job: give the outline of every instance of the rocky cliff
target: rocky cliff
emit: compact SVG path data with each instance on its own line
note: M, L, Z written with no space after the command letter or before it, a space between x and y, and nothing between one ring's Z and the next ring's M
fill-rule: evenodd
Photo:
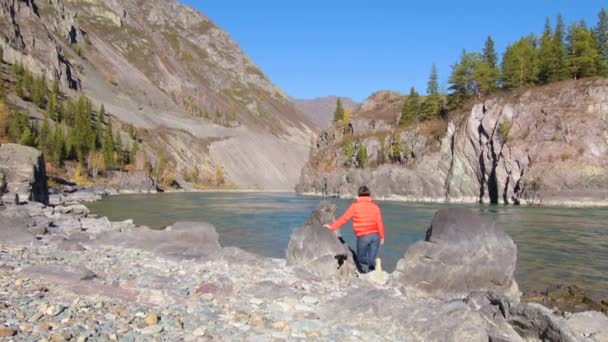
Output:
M103 103L107 113L124 124L130 124L142 132L143 141L140 145L152 162L163 156L168 160L177 176L196 170L212 173L221 168L227 181L241 188L290 189L295 185L299 171L305 162L314 128L308 119L296 109L291 101L251 60L230 37L206 16L176 1L100 0L75 1L71 0L30 0L26 1L0 0L0 45L4 53L3 60L9 63L22 63L35 74L44 74L49 79L60 79L63 93L68 97L77 97L81 92L91 98L96 109Z
M327 193L353 197L361 184L369 184L377 197L424 201L555 204L608 204L608 79L602 78L563 82L532 89L495 95L472 101L460 110L449 114L448 118L421 122L407 127L397 127L403 97L397 93L379 92L370 97L353 116L352 122L322 132L317 141L312 157L303 170L297 190L302 193ZM367 153L363 163L357 155L364 145Z

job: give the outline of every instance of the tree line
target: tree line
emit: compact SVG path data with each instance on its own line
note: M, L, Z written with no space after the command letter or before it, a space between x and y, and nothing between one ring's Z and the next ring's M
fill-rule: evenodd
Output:
M83 95L74 100L63 98L57 80L53 81L49 90L45 76L36 77L19 62L12 65L12 72L15 79L14 93L22 99L32 103L44 111L43 119L38 121L30 120L29 113L8 108L4 81L0 90L0 142L12 142L35 147L43 152L46 160L51 162L60 169L66 161L76 161L81 169L85 168L92 177L107 170L122 169L129 163L134 163L139 150L137 132L131 125L128 133L133 140L130 147L123 144L120 130L113 130L112 119L106 114L103 103L95 113L91 100ZM138 161L138 165L147 163Z
M473 97L489 94L499 89L507 90L545 84L568 79L577 79L596 76L608 76L608 11L604 8L599 11L597 24L590 28L584 20L573 23L567 27L562 16L558 14L554 28L549 18L546 19L543 32L540 36L531 34L521 38L505 49L500 64L492 37L488 36L481 52L469 52L464 49L458 62L452 65L452 71L448 81L450 90L445 94L439 94L436 65L432 66L427 88L427 94L423 97L412 87L404 102L399 124L406 125L418 120L425 120L440 116L461 106L464 102Z

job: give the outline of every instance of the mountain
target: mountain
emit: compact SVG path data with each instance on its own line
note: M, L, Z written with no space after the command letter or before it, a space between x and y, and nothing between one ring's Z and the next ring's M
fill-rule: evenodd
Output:
M326 97L322 97L314 99L292 99L297 109L306 114L311 121L319 128L325 128L333 119L333 115L338 97L336 96L330 96ZM353 100L347 97L340 97L344 107L354 110L360 105Z
M144 150L153 164L165 158L178 178L193 171L210 174L220 168L229 182L240 188L283 190L292 189L297 180L297 175L308 155L310 139L316 129L309 119L300 113L282 90L272 83L231 38L206 16L174 0L138 1L98 0L76 1L69 0L35 1L0 0L0 34L4 60L10 64L21 63L36 75L45 75L49 80L60 79L62 92L73 99L82 93L91 99L95 109L104 104L107 113L124 125L133 126L141 133L140 148Z
M448 115L447 119L440 118L419 122L403 127L397 126L404 97L398 93L380 92L373 95L353 114L349 125L340 124L320 133L310 160L303 170L297 190L302 193L332 193L347 197L355 196L357 188L363 184L369 185L374 196L382 198L405 199L415 201L554 204L576 205L583 204L608 204L608 124L606 104L608 100L608 78L590 78L560 82L540 87L500 93L472 100L466 105Z

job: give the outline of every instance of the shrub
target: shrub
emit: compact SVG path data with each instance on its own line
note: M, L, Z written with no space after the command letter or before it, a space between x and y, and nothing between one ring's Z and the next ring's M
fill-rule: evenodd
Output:
M357 152L357 160L358 164L361 168L365 167L366 163L367 163L368 157L367 149L365 144L361 143Z
M347 139L344 139L341 145L342 151L343 156L346 161L346 163L350 163L353 158L355 155L355 149L351 139L349 138L345 138Z
M504 142L507 143L511 140L511 133L512 123L511 121L507 119L500 122L498 126L498 131L502 137Z

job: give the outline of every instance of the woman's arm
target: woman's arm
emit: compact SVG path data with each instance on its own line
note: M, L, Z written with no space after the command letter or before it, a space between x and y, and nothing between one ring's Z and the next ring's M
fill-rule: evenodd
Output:
M378 211L376 219L378 228L379 236L381 240L381 246L384 242L384 239L385 235L383 222L380 208L378 208Z
M354 213L353 205L351 205L347 210L340 218L330 225L326 225L327 228L334 231L338 229L343 226L346 222L352 218Z

